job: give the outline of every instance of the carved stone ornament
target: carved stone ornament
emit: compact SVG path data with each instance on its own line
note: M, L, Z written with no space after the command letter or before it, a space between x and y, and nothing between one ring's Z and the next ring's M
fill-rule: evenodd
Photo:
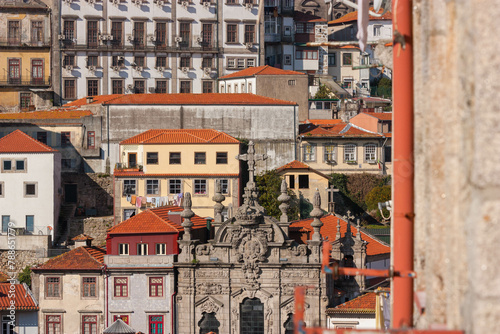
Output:
M197 285L196 290L197 290L197 294L206 295L222 294L222 286L218 284L206 282Z
M245 228L242 227L232 231L232 244L236 254L236 258L238 262L243 262L242 267L247 283L253 287L258 288L257 280L260 275L260 269L258 263L266 260L266 255L268 248L266 231L260 230L261 229Z
M203 245L198 245L196 248L196 255L209 255L214 251L214 247L212 245L208 244L201 244Z
M218 312L219 308L219 306L214 303L211 299L207 299L204 303L199 306L200 308L201 313L214 313Z
M299 245L295 247L292 247L290 250L290 251L292 255L297 256L306 256L307 254L307 246L305 245Z

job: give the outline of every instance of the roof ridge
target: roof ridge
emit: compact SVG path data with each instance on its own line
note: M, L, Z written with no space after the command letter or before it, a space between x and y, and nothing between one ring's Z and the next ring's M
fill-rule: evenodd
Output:
M57 151L51 147L35 139L19 129L16 129L7 135L1 138L0 137L0 141L9 137L17 134L22 135L28 140L36 144L42 148L48 153L53 153Z
M81 246L81 248L83 248L88 255L96 262L100 265L102 265L104 264L100 262L91 254L90 253L87 249L88 248L92 248L94 247L99 249L99 251L103 250L99 247L95 246Z
M170 227L176 230L178 230L178 228L174 226L167 221L166 221L150 209L147 210L149 211L159 219L165 224ZM168 212L167 215L168 217Z
M146 139L143 140L139 143L144 144L148 142L148 141L153 140L153 139L161 136L162 135L166 134L166 129L151 129L145 132L152 132L156 130L158 130L158 133L154 134ZM143 132L142 134L144 134ZM140 133L139 135L141 135Z
M124 94L126 93L119 95L113 98L110 98L110 99L103 102L102 105L107 105L109 101L110 102L115 101L115 100L120 99L130 94Z

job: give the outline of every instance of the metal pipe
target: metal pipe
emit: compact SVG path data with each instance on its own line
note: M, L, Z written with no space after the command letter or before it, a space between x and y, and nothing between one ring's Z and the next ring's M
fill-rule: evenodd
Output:
M393 248L391 261L395 271L413 271L414 225L414 180L413 139L414 135L413 126L413 79L412 0L397 0L392 2L394 40L393 59L393 107L394 132L393 149L394 154L393 165L393 218L391 235ZM397 329L413 326L413 279L409 277L396 277L392 280L392 328Z

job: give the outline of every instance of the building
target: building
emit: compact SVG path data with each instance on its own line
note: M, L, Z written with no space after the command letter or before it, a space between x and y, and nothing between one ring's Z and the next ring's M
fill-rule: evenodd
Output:
M288 70L284 70L267 65L247 69L221 77L218 81L219 89L220 93L249 93L296 102L299 107L299 121L305 120L308 116L308 105L307 101L308 97L308 78L305 73Z
M24 283L22 284L16 283L12 285L10 282L5 283L0 283L0 304L1 330L1 334L11 334L15 333L32 334L39 334L38 323L38 312L39 310L38 303L28 286ZM10 318L12 313L10 307L13 300L15 303L14 312L14 319ZM10 323L13 319L16 326L11 326ZM9 297L14 294L14 298ZM13 285L14 290L11 289Z
M80 3L65 0L60 3L61 22L58 39L53 39L60 51L60 69L63 79L58 93L65 102L88 96L131 93L211 93L216 91L215 81L219 76L249 67L261 65L264 55L260 47L264 35L258 8L260 4L252 0L241 0L226 2L221 0L192 2L184 1L169 2L161 0L149 2L138 0L126 5L119 1L104 1L100 3L91 0Z
M180 206L183 192L190 191L193 195L193 207L200 216L213 216L213 203L211 199L216 193L216 182L220 182L221 192L227 199L222 203L230 210L223 213L225 217L232 214L232 208L237 208L239 204L240 184L240 170L239 161L234 159L240 152L240 141L222 132L209 129L173 129L171 130L150 130L120 142L120 163L114 171L114 184L115 192L114 201L115 223L128 219L132 215L148 208L176 203Z
M0 67L3 71L0 75L0 112L14 112L24 110L38 110L52 106L51 75L51 13L50 8L44 2L37 0L30 1L14 0L1 0L0 5Z
M328 73L330 77L350 95L347 96L370 96L370 73L368 68L360 68L361 65L368 64L368 56L362 56L362 52L357 46L347 45L348 46L329 47L328 52ZM343 93L335 92L340 95Z
M326 311L328 318L328 329L343 329L347 328L352 329L377 329L376 316L377 296L375 292L368 292L333 308L328 308Z
M85 334L100 333L105 327L104 319L105 309L105 282L103 257L107 252L103 249L91 245L91 238L80 237L74 242L86 244L49 260L43 264L32 268L32 282L33 292L39 303L40 311L38 315L39 334L61 333L80 333Z
M2 235L6 237L10 223L14 223L14 228L18 229L18 234L41 235L49 236L49 245L36 245L44 248L48 247L56 234L57 224L61 199L60 195L61 189L61 157L58 151L36 140L19 130L16 130L0 139L0 158L1 164L0 193L0 203L2 219Z

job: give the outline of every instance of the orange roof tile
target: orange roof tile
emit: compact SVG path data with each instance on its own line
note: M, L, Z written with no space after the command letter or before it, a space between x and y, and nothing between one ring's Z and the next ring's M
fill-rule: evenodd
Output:
M299 126L299 134L306 137L329 137L352 138L381 137L383 137L383 135L369 131L349 123L340 122L336 124L323 125L307 124L303 124Z
M364 112L362 113L376 118L377 118L381 120L392 120L392 112Z
M340 220L340 228L341 236L344 236L347 230L347 222L338 216L330 213L319 219L325 224L321 227L320 231L323 237L327 237L331 241L336 240L337 226L337 220ZM368 242L366 250L368 256L390 253L390 246L378 239L362 231L361 232L361 239ZM290 228L299 231L313 231L312 227L310 226L313 220L312 218L308 219L300 220L291 223ZM351 231L354 236L357 232L357 228L351 224Z
M0 311L5 311L9 309L10 304L13 299L15 301L15 309L19 311L35 311L39 309L38 304L29 291L23 284L15 284L14 298L12 299L8 296L12 294L11 285L10 283L0 283Z
M335 20L330 21L329 20L328 25L332 25L337 24L350 22L357 21L358 13L357 11L353 11ZM392 20L392 13L389 11L382 16L380 17L369 15L369 20ZM382 7L378 12L380 15L383 11ZM374 12L374 10L373 6L369 9Z
M108 230L108 234L135 234L158 233L176 233L184 230L182 226L169 219L168 212L182 212L183 208L176 206L166 206L158 208L149 209L138 214L122 222ZM193 229L206 228L206 220L196 215L190 219L193 223Z
M239 177L239 174L232 173L217 173L213 174L201 173L196 174L190 173L191 174L173 173L160 173L162 174L154 173L146 173L139 171L128 171L114 170L114 176L121 177L159 177L182 178L202 177L235 178Z
M29 136L25 133L20 130L16 130L11 133L1 138L0 139L0 153L51 153L58 151L44 144Z
M342 123L342 120L340 119L308 119L303 123L309 123L317 125L325 125Z
M106 98L109 96L101 96L90 104L115 105L295 105L298 103L247 93L216 93L194 94L178 93L180 94L130 94L112 95L112 98ZM86 98L83 98L66 105L80 106L87 105Z
M211 129L152 129L120 142L121 145L132 144L240 144L239 140L223 132Z
M6 274L5 273L0 271L0 283L6 282L10 277Z
M306 169L318 174L328 179L329 177L326 175L312 168L306 164L302 162L295 160L282 166L275 170L279 173L286 170L295 169Z
M103 248L92 246L91 247L83 246L84 247L79 247L55 257L36 267L32 268L33 271L44 270L100 270L103 265L103 258L106 252Z
M117 98L121 98L124 94L112 94L110 95L105 95L93 96L93 102L91 103L87 103L87 97L72 101L64 105L65 106L79 106L93 104L97 105L100 104L104 104L108 103Z
M73 110L62 109L58 110L38 111L30 112L8 113L0 113L0 119L10 119L14 120L23 119L34 119L38 120L43 119L79 119L79 118L92 115L92 112L87 110Z
M351 300L337 306L333 308L329 308L326 313L329 314L336 313L334 314L343 313L375 313L376 309L376 292L369 292L359 296Z
M80 241L93 240L95 239L85 234L81 234L77 236L71 239L71 240L76 241Z
M250 67L234 73L220 77L219 79L224 79L242 77L248 77L258 75L306 75L305 73L289 70L285 70L273 67L268 65L263 65L265 66Z

